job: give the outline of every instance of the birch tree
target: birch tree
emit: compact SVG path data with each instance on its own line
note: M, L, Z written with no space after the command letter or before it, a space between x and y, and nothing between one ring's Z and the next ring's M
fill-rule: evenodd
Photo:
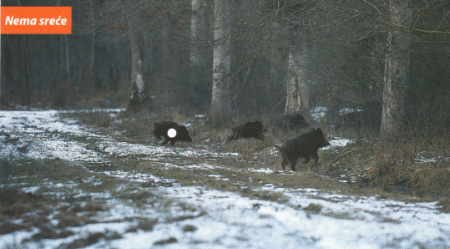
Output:
M131 90L132 88L129 104L129 109L133 111L139 110L140 106L144 101L145 98L144 93L144 84L142 68L142 60L140 51L138 38L137 34L130 29L130 36L131 58Z
M211 111L212 122L216 125L224 124L229 117L231 106L230 108L229 90L231 78L230 34L230 1L224 0L214 0L214 38L213 61L213 84L212 88Z
M287 90L287 94L285 110L285 114L293 114L298 113L309 110L309 91L307 83L306 70L307 72L308 56L306 37L304 36L300 39L295 39L293 35L291 29L291 39L289 47L288 62L288 70L286 80Z
M90 53L89 72L89 78L93 79L94 77L95 79L95 74L96 74L94 70L95 62L95 52L96 32L96 28L94 27L92 31L92 34L90 48ZM91 9L89 12L89 19L90 17L92 23L95 23L94 3L94 2L95 1L90 0ZM101 88L98 81L97 80L95 86L97 91L98 90Z
M399 136L402 132L405 115L404 99L409 76L410 53L411 41L411 33L410 29L412 17L411 0L389 0L389 13L391 29L387 36L385 62L384 85L382 107L382 111L381 132L382 136Z
M205 0L192 0L191 5L191 38L190 61L190 92L191 102L195 102L196 105L200 104L199 88L201 80L204 80L203 75L202 69L203 61L206 60L203 45L206 39L205 30L206 30L205 17Z
M287 1L275 1L268 5L274 10L274 19L283 24L285 32L287 33L286 38L288 42L288 49L286 84L286 95L285 114L295 114L303 112L309 112L309 90L307 82L308 52L308 47L306 33L307 26L312 25L304 20L310 20L310 10L315 8L315 1L301 0L303 1L293 0L289 0Z

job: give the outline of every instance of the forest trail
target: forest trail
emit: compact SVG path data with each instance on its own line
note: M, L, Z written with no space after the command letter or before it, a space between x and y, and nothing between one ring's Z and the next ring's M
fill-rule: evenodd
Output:
M10 205L23 205L25 211L9 212L7 205L3 204L0 222L0 248L149 248L153 245L164 248L279 248L444 248L450 246L450 215L440 211L437 202L394 201L380 196L354 196L312 188L291 188L271 179L304 177L305 173L280 172L270 168L248 168L234 167L230 164L239 159L238 153L216 152L200 146L182 146L176 147L129 143L97 130L85 128L72 119L62 119L57 111L1 111L0 116L1 157L14 159L17 163L3 164L4 179L1 187L14 189L23 200ZM116 115L122 110L109 110L109 115ZM34 208L27 209L31 201Z

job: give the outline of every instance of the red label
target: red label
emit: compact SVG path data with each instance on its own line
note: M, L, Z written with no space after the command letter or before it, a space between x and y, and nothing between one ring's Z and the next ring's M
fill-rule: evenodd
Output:
M72 7L0 7L1 14L1 34L71 34L72 28Z

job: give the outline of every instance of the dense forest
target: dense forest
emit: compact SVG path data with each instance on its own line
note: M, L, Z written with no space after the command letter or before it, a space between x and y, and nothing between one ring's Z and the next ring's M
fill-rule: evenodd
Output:
M446 132L450 126L450 3L445 0L263 0L169 0L2 0L2 6L72 6L72 35L1 35L1 108L14 105L48 108L126 107L134 111L147 109L188 114L207 113L217 124L224 124L233 117L243 115L254 118L277 113L300 113L307 117L318 107L327 107L326 123L339 128L342 110L357 110L356 125L369 127L388 135L398 135L405 132L436 133Z

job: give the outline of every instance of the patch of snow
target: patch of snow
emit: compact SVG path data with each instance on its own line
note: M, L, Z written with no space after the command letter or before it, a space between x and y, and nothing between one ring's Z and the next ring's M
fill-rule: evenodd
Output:
M310 108L310 116L313 121L318 122L322 121L322 120L325 116L328 109L329 108L325 107L317 106L319 107L314 107Z
M266 168L261 168L257 169L251 168L246 169L251 172L263 173L267 174L271 174L275 172L277 170Z
M27 153L28 157L35 159L53 159L58 158L67 161L74 161L74 159L78 161L82 161L94 163L99 163L106 162L98 153L92 150L86 149L83 144L76 141L69 141L59 138L51 140L38 140L30 146L29 152Z
M339 110L339 114L342 115L349 114L355 112L359 112L364 111L360 108L349 108L345 107L347 108L343 108Z
M39 186L34 186L30 187L26 187L22 188L22 191L26 193L31 193L33 194L37 192L40 188Z
M98 213L95 219L104 223L90 224L70 229L78 234L63 239L45 240L24 243L26 248L57 248L66 243L70 243L77 239L86 237L89 233L112 231L120 233L124 237L116 240L103 240L86 248L151 248L154 242L172 237L177 239L177 243L162 245L166 248L287 248L382 248L389 247L400 248L435 247L446 248L450 246L450 215L439 211L436 202L406 202L379 199L375 196L364 196L356 197L333 193L324 193L317 189L293 189L270 185L257 189L282 194L287 202L282 204L270 201L251 199L234 192L219 191L197 186L186 187L175 184L150 189L155 193L171 200L195 207L195 211L186 210L177 205L165 205L156 203L154 207L142 208L125 205L112 197L110 192L92 193L88 194L76 188L76 183L63 184L46 182L56 189L72 188L74 192L73 198L89 197L104 200L109 209ZM186 169L201 168L207 169L226 168L205 163L183 166L165 162L160 158L178 156L205 158L238 156L238 153L216 153L205 149L201 150L169 147L151 146L119 142L110 137L99 135L69 120L59 120L57 111L16 111L10 112L0 111L0 131L17 136L19 145L32 141L27 152L17 152L17 145L1 144L2 156L14 153L21 156L39 159L54 158L76 162L105 163L104 155L125 156L139 156L143 160L156 160L155 164L164 167L178 167ZM174 181L139 172L105 171L104 174L134 182L172 182ZM8 234L0 235L0 248L14 247L38 232L36 227L29 231L19 231ZM110 222L138 217L160 220L151 231L126 232L128 228L135 226L135 221ZM72 139L71 136L94 137L99 141L94 144L99 150L89 150L85 144ZM326 149L349 144L352 140L333 138ZM164 222L166 218L184 216L191 215L191 218L172 222ZM261 173L274 173L272 169L251 169L246 170ZM22 186L22 190L31 192L39 191L38 187ZM64 192L46 192L47 195L56 195L64 201ZM185 233L182 228L186 225L194 226L197 230ZM225 179L220 175L211 173L210 177ZM198 217L200 210L204 210L206 214ZM87 182L97 183L90 177Z
M167 183L167 182L171 183L175 181L171 180L168 180L148 174L144 174L139 172L128 172L122 171L116 170L118 171L108 171L102 172L105 174L109 176L125 179L126 179L133 182L151 182L158 183L162 182Z
M408 204L403 202L378 200L374 197L364 197L357 199L343 195L322 193L318 191L300 189L294 190L279 188L281 192L289 197L289 201L286 205L262 200L253 200L234 193L211 190L200 187L174 187L160 189L163 193L193 205L199 205L208 212L207 216L185 222L196 226L198 230L189 235L183 234L168 224L159 224L157 229L165 231L166 237L175 237L178 241L176 248L182 248L197 241L211 248L233 247L264 248L272 243L285 248L298 248L299 243L309 248L381 248L389 245L402 248L411 248L418 244L422 244L428 247L447 245L450 241L448 237L450 230L450 215L441 213L436 210L435 203L416 203ZM322 206L319 214L315 215L294 207L308 207L311 203Z
M122 157L134 155L142 155L154 157L170 155L177 154L173 149L166 147L157 147L148 145L136 144L132 144L124 142L119 142L110 138L96 143L97 147L104 152L110 155L113 155L117 157Z
M422 155L421 157L414 160L417 163L434 163L442 161L450 161L450 157L442 157L428 158L424 158Z
M344 139L336 137L332 138L334 139L327 141L331 144L330 145L319 149L322 150L326 150L330 149L334 147L344 147L351 143L354 143L354 141L350 139Z
M24 230L18 231L12 233L0 235L0 248L20 248L21 241L26 240L24 239L29 239L35 234L39 232L39 228L31 228L31 231Z

